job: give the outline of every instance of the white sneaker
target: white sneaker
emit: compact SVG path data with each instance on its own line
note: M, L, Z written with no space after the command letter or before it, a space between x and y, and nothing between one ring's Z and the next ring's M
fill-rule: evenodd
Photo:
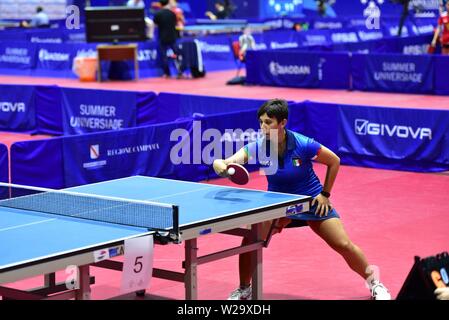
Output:
M252 290L251 286L247 286L249 287L243 288L240 287L233 291L228 298L228 300L251 300L252 296Z
M371 287L371 291L372 299L375 300L391 300L391 295L388 289L381 283L379 282L375 282Z

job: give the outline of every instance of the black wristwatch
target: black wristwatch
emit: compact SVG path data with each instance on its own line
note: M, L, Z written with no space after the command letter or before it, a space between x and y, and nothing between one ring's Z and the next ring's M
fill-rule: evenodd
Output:
M321 195L326 196L324 197L329 198L331 194L330 193L325 191L321 191Z

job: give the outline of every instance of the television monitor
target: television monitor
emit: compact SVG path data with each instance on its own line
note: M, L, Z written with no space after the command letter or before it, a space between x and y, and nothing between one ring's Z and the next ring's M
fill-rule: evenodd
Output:
M143 8L132 8L121 6L112 6L110 7L85 7L86 38L87 42L110 42L114 43L123 42L131 42L144 41L146 40L145 23L145 14Z

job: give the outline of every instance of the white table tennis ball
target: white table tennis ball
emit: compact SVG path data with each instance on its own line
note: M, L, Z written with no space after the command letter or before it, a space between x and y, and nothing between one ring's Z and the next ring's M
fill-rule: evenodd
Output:
M230 168L227 170L229 175L233 175L235 173L235 169L234 168Z

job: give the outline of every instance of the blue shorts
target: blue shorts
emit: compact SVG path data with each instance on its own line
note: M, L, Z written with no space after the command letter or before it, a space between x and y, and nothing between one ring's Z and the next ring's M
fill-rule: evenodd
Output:
M311 207L309 211L291 216L287 217L293 220L290 224L285 227L288 228L303 226L307 226L306 220L307 221L323 221L332 218L340 218L339 214L338 213L334 208L329 212L327 216L322 215L324 216L315 215L315 213L317 205L315 205Z

